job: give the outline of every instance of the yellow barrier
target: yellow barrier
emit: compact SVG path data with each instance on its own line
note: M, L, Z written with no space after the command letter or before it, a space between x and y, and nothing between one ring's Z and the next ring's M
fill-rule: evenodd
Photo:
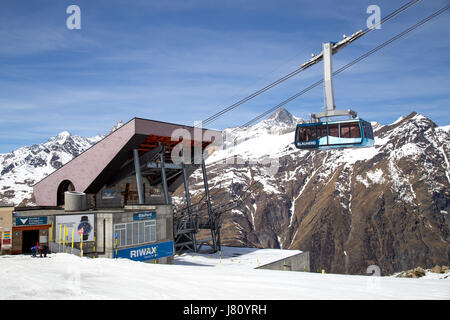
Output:
M83 248L82 250L83 242L83 236L84 235L80 234L80 257L84 256L83 255Z
M66 231L66 243L68 244L69 239L68 238L69 233L69 229L67 226ZM66 254L68 252L68 248L66 248Z

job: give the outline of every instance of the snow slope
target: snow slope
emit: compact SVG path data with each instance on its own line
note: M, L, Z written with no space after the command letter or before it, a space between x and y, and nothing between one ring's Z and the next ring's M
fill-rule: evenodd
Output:
M214 300L231 299L235 300L250 299L267 299L271 300L286 299L450 299L450 281L434 279L410 279L387 277L373 277L252 269L255 258L277 260L287 250L267 249L238 249L239 257L233 257L237 249L224 247L222 261L217 255L183 255L176 257L174 265L167 265L137 262L124 259L96 259L84 258L62 253L50 255L50 259L33 258L24 255L12 256L0 256L0 299L185 299L190 300L201 299Z
M176 256L175 264L180 265L191 265L215 267L238 268L253 269L266 264L301 253L303 251L297 250L263 249L239 247L232 247L222 246L222 251L214 254L186 253Z

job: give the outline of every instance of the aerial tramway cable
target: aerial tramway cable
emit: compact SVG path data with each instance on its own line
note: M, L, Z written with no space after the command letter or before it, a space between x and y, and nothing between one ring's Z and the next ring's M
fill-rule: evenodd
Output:
M383 48L393 42L404 36L415 29L429 21L438 16L450 8L450 3L426 18L417 23L383 43L371 50L349 63L344 66L333 72L333 77L334 76L340 73ZM322 84L324 80L323 79L314 83L296 94L292 96L275 106L271 108L239 127L240 128L244 128L250 125L287 104L305 93ZM237 130L237 128L234 130L233 131Z
M305 70L320 61L320 59L316 59L304 64L299 68L259 90L229 106L207 118L199 123L202 127L214 121L228 112L234 109L244 103L269 90ZM378 25L380 25L390 20L413 5L421 0L411 0L400 7L382 19ZM367 34L375 28L367 28L356 34L358 34L355 38L355 40L363 35ZM348 43L344 44L347 45Z

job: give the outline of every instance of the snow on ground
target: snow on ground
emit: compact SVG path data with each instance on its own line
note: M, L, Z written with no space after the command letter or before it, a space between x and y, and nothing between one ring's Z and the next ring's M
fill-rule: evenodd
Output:
M423 271L425 271L425 276L419 277L421 278L415 278L418 280L432 280L430 279L437 280L443 280L450 281L450 271L448 271L445 273L438 273L432 272L428 269ZM401 273L397 273L391 276L392 277L396 277Z
M236 247L227 247L222 246L222 251L212 254L188 253L182 254L175 257L175 264L180 265L192 265L216 267L238 268L253 269L263 265L301 253L303 251L297 250L263 249Z
M271 157L273 156L278 157L282 155L285 148L291 145L294 147L293 142L293 133L291 132L286 134L280 135L263 134L249 140L240 143L235 146L232 146L225 149L218 150L211 155L206 161L207 165L218 161L222 161L233 156L238 155L245 161L255 161L260 160L266 157Z
M450 281L437 279L409 279L390 277L372 277L253 269L258 259L261 264L270 259L276 260L289 254L289 250L270 249L240 249L224 247L221 260L218 254L212 255L186 254L178 256L174 265L170 265L136 262L124 259L84 258L62 253L51 254L49 258L32 258L26 255L10 256L0 256L0 299L156 299L219 300L266 299L271 300L288 299L450 299Z

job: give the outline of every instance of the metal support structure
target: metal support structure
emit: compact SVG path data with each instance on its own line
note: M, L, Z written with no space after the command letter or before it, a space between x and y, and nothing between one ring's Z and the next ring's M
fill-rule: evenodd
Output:
M192 234L192 239L193 249L195 253L197 250L196 237L196 233L197 231L195 218L193 217L192 212L191 202L189 190L188 176L186 168L186 166L183 162L182 166L183 176L184 181L185 195L188 212L189 218L194 226L194 231ZM184 150L182 149L183 157L184 155Z
M126 165L115 173L113 180L110 181L109 184L116 184L120 181L130 176L135 173L135 166L133 162L130 162L130 163ZM161 151L161 147L158 147L145 153L139 157L139 162L141 165L141 172L142 174L142 169L147 162L150 162L155 160L155 158L158 158Z
M144 204L145 201L144 198L143 188L142 177L140 166L139 156L138 151L137 149L133 149L134 163L135 171L136 175L136 179L138 194L139 204Z
M176 252L199 252L203 246L209 247L208 252L217 252L220 248L220 230L221 226L219 220L219 213L225 206L213 207L207 178L205 161L203 158L201 163L205 193L205 200L193 205L190 197L188 176L198 166L182 163L181 166L183 177L180 176L178 179L182 179L185 189L186 207L180 210L174 211L174 245ZM202 238L198 239L200 229L205 230L209 230L211 234L211 238L206 239ZM147 166L154 168L154 164L148 163Z
M326 110L331 111L335 110L334 97L333 85L332 74L332 43L323 43L323 59L324 81L324 94Z
M188 180L187 171L185 167L183 165L183 177L184 181L185 195L187 207L189 212L191 213L191 203L189 191L189 187Z
M333 74L332 67L332 55L335 53L333 49L333 43L323 43L323 50L321 56L323 60L324 80L324 97L325 111L315 114L311 114L311 122L320 122L320 118L326 118L329 122L331 117L344 116L348 116L349 119L357 117L357 112L350 109L346 110L336 110L335 107L334 92L332 74Z
M210 228L213 244L213 251L215 252L220 249L220 244L219 246L216 236L216 232L219 230L216 230L217 222L215 217L214 216L212 208L210 195L209 190L208 182L207 180L206 167L204 159L202 157L202 169L204 184L206 199L208 211Z
M169 169L178 170L183 168L183 166L182 164L164 163L165 169ZM161 164L156 162L147 162L147 164L145 166L146 169L161 169ZM192 166L190 165L184 165L187 166Z
M162 146L162 150L160 154L161 169L162 177L162 181L164 194L165 204L168 205L169 203L168 187L167 184L165 166L165 158L164 160L165 152L165 148L166 147ZM161 144L159 141L159 145L161 146Z

